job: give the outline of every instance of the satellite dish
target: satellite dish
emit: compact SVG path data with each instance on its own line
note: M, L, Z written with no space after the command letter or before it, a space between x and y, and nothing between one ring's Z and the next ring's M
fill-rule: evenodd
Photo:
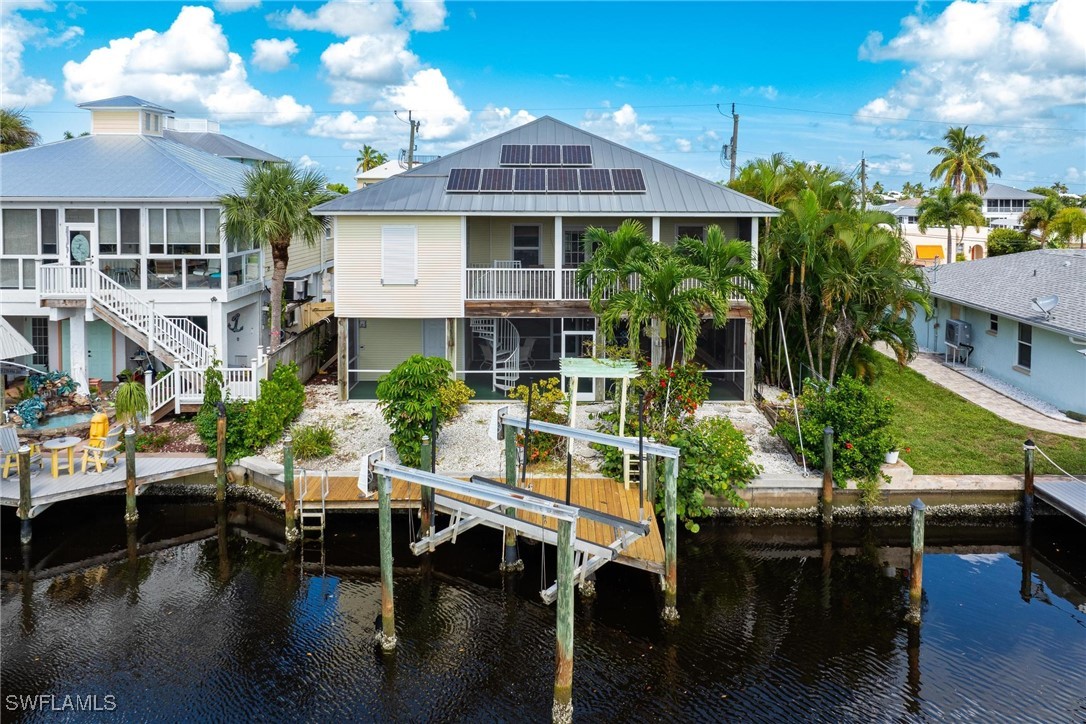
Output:
M1053 309L1059 304L1059 296L1054 294L1042 297L1038 297L1031 299L1032 306L1046 316L1046 318L1049 318Z

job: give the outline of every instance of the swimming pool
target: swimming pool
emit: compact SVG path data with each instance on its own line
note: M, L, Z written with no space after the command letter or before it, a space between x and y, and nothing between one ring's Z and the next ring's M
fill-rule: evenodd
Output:
M79 425L89 423L94 414L94 411L80 411L82 412L69 413L47 416L41 419L38 424L30 426L28 429L37 430L51 430Z

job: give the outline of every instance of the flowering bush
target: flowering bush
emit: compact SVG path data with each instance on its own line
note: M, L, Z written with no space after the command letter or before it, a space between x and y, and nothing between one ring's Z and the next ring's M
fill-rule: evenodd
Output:
M547 378L531 384L531 419L560 424L566 424L568 420L568 413L561 409L566 403L567 399L561 388L560 378ZM530 436L527 457L529 463L536 463L548 460L557 455L565 454L567 441L562 437L533 431ZM527 403L529 386L520 385L509 391L508 397ZM517 437L517 445L523 448L524 436L521 431Z

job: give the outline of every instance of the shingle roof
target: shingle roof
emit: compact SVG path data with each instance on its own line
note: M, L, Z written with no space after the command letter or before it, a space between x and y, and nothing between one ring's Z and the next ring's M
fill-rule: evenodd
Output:
M249 160L276 163L285 160L238 140L219 133L203 132L183 132L167 129L162 132L164 138L223 158Z
M105 99L78 104L77 107L90 110L99 109L112 109L119 110L134 109L155 111L165 113L173 113L173 110L164 108L154 103L129 95L123 95Z
M928 268L926 272L933 296L992 312L1065 334L1086 338L1086 250L1074 249L1053 250L1049 249L1000 256ZM1031 299L1053 294L1059 295L1059 302L1048 320L1032 306Z
M340 197L315 208L314 213L342 212L379 213L444 212L448 213L623 214L733 214L757 216L777 216L780 211L768 205L703 178L550 117L542 118L373 185ZM453 168L498 168L502 144L586 144L592 147L593 166L597 168L637 168L643 170L647 193L594 194L579 193L446 193L445 188L449 172Z
M986 199L1035 200L1044 198L1044 196L1001 184L995 183L988 183L987 190L981 197Z
M92 199L106 198L129 199L214 199L223 194L241 190L247 166L163 138L138 135L109 135L81 137L7 153L0 155L0 196L7 200L23 198Z

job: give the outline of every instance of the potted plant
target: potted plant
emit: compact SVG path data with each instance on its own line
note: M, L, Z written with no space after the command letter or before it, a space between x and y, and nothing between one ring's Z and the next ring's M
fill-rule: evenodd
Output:
M885 453L884 461L887 464L893 465L898 463L899 455L898 445L896 442L892 442L889 451Z
M126 381L117 386L114 400L116 420L128 429L135 429L138 425L140 417L148 415L149 407L145 385L134 381Z

